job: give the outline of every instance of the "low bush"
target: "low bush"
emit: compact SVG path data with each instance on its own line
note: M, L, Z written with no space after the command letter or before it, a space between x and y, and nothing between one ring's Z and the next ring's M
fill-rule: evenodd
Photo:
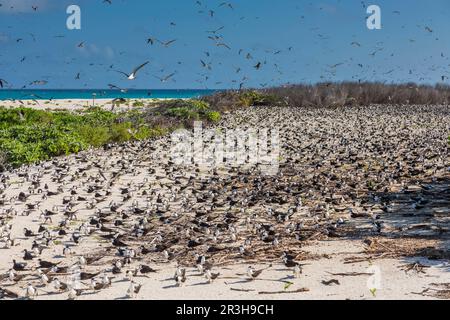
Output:
M211 110L210 105L205 100L188 99L190 100L170 100L162 102L158 107L150 110L143 116L147 123L152 123L152 125L158 125L161 127L177 128L182 127L191 127L194 120L196 121L216 122L220 120L220 113L216 111Z
M99 147L109 143L120 143L132 140L140 140L147 139L162 132L159 128L151 130L134 112L118 114L96 108L77 113L63 111L53 112L23 108L10 109L0 108L0 167L7 163L13 166L45 160L55 156L77 153L90 147Z
M268 89L264 91L270 95L277 96L284 104L292 106L312 106L317 107L332 106L383 104L414 105L445 104L450 104L450 86L440 84L435 86L421 85L412 83L402 84L367 83L349 82L342 82L340 83L321 83L314 85L293 85Z
M251 90L253 91L245 91L239 94L239 98L241 105L246 107L255 106L270 106L277 105L279 99L274 95L265 94L265 93Z
M7 165L7 159L6 155L4 151L0 151L0 172L4 171L6 169Z
M133 102L132 105L134 107L144 107L145 105L143 101L137 100Z
M220 112L215 111L211 111L206 114L206 116L208 121L215 123L220 121L221 117L221 116Z

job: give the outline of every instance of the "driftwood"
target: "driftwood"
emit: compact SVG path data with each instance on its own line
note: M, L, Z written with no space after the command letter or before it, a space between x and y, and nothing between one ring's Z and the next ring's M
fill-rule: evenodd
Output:
M415 271L418 273L427 273L423 270L430 267L422 264L419 262L414 262L416 263L412 263L400 266L399 268L407 273L410 271Z
M257 293L263 295L268 294L279 294L294 293L298 293L311 291L307 288L300 288L300 289L288 291L275 291L273 292L263 291Z
M252 292L256 290L252 289L243 289L235 288L231 288L229 289L233 291L246 292Z
M340 285L340 284L339 280L335 279L331 279L329 280L322 280L321 283L328 286L332 284Z
M356 272L342 273L333 273L327 272L330 274L334 276L367 276L365 275L370 276L374 274L372 273L361 272L363 273Z

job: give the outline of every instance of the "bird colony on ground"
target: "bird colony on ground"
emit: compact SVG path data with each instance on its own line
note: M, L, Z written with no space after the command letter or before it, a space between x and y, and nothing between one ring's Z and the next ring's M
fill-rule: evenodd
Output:
M146 283L159 280L159 271L164 268L174 268L173 285L178 286L204 281L220 281L223 268L233 264L247 265L248 271L240 277L251 281L276 264L284 264L291 277L301 277L302 261L313 257L302 251L302 247L312 241L343 237L359 238L367 236L411 236L418 232L423 236L448 236L449 178L447 136L450 114L446 106L367 106L340 108L320 108L256 107L239 110L225 117L218 125L221 130L245 126L278 128L281 136L280 170L276 175L268 176L256 166L245 170L239 167L220 170L195 166L179 167L171 161L169 136L143 142L132 142L55 159L41 164L26 166L0 175L0 244L2 259L0 266L0 284L2 296L12 298L51 294L60 294L72 299L88 293L106 290L124 280L130 283L123 295L134 298ZM254 266L263 261L271 264L259 270Z

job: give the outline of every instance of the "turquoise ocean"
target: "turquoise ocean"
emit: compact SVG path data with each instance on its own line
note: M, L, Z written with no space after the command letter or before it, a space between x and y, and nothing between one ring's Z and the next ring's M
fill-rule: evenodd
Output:
M90 99L94 98L99 99L112 99L116 98L135 99L161 99L166 98L177 99L194 98L212 94L220 90L203 90L199 89L195 90L190 89L168 90L129 90L126 92L122 92L118 90L100 89L93 89L85 90L81 89L65 90L20 90L0 89L0 100L30 100L34 99L39 100L62 99Z

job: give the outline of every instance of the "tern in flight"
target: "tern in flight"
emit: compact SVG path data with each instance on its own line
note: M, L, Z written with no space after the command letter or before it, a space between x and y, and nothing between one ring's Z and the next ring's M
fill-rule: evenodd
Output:
M137 72L142 68L150 62L148 61L135 68L131 73L132 74L127 74L127 73L120 71L116 71L124 75L129 79L127 80L132 80L136 79Z
M0 87L3 88L4 86L4 84L8 84L8 82L6 80L2 79L0 79Z
M176 72L172 73L166 76L162 77L160 77L155 75L154 77L158 79L162 82L166 82L176 74Z

